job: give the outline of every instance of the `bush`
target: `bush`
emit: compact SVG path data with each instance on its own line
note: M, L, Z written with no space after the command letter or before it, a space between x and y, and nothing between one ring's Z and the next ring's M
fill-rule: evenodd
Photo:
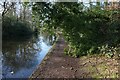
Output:
M33 32L31 28L30 27L29 23L25 21L19 21L13 17L9 17L5 16L2 23L2 30L3 28L2 32L3 38L8 37L20 37L29 35Z

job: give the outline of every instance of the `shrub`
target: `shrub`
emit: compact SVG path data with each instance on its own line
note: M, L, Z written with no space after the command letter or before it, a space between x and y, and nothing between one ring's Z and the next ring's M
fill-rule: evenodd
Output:
M3 20L1 21L3 21L2 24L2 30L3 28L2 32L3 38L8 37L19 37L22 36L20 37L29 35L33 32L32 29L30 27L29 23L25 21L19 21L13 17L11 17L5 16Z

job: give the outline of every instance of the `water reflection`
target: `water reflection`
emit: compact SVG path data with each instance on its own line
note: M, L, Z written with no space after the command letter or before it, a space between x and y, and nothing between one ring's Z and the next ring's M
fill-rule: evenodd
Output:
M45 34L41 34L44 35L43 42L44 42L48 45L52 45L54 42L56 38L55 34L53 37L53 35L49 35L44 33Z
M51 47L51 46L54 42L55 39L53 38L56 38L51 35L50 37L48 34L43 34L41 35L35 35L31 37L26 39L27 38L19 40L12 41L14 40L9 41L7 40L3 40L3 46L2 44L3 52L2 50L3 56L3 70L2 68L3 72L3 78L27 78L33 71L36 67L36 65L38 65L42 60L48 51Z

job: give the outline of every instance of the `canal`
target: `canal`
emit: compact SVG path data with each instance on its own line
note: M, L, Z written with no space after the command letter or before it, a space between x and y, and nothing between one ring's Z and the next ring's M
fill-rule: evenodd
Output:
M32 37L26 37L21 39L17 39L13 40L14 39L8 40L3 40L2 49L3 56L2 59L3 57L2 66L2 78L28 78L41 62L52 46L55 40L55 37L53 36L51 36L47 34L41 34L37 35L33 35Z

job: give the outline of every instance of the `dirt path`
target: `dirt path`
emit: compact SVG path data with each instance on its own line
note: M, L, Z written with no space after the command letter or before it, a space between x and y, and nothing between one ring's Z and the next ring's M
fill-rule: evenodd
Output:
M66 43L65 43L63 38L60 38L53 48L51 52L47 55L45 59L39 66L31 76L30 78L106 78L104 77L109 78L118 78L118 63L116 59L112 59L104 57L98 56L85 56L78 58L73 58L64 54L63 51L64 53L64 48L66 47Z

